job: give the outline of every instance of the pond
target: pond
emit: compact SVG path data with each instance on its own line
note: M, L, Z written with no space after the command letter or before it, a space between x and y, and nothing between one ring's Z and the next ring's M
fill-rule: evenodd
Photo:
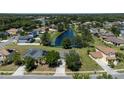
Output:
M61 44L64 38L68 38L72 40L73 39L75 35L74 30L73 32L71 28L68 28L67 31L65 31L58 36L55 40L55 46L61 46Z

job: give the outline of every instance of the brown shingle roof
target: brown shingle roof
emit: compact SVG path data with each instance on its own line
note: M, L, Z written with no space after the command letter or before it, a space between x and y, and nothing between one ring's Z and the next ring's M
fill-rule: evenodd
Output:
M107 55L107 54L111 53L115 53L116 51L114 49L107 47L99 46L95 47L100 51Z
M102 58L104 56L100 53L102 52L96 51L98 52L91 52L89 53L92 57L97 58Z

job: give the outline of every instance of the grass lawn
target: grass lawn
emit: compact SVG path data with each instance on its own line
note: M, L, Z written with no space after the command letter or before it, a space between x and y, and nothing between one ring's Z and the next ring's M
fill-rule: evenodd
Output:
M121 62L117 64L114 68L115 69L124 69L124 62Z
M75 49L79 54L81 58L82 64L82 66L80 70L83 71L87 71L98 70L102 70L102 69L98 64L97 66L96 62L91 59L87 54L87 49L89 48L76 49L75 47ZM35 45L33 46L28 46L30 45L26 46L21 46L13 44L10 45L6 46L6 48L10 48L15 49L23 55L28 49L33 48L37 48L50 51L51 50L60 51L64 51L66 50L58 47L50 47L46 46L48 47L40 45L36 46ZM39 68L35 69L37 70L40 69L44 69L41 67Z
M56 38L57 37L62 33L60 32L56 31L58 32L49 33L51 34L50 39L52 43L53 46Z
M80 69L80 71L96 71L103 70L97 63L88 56L87 52L88 48L84 48L80 49L73 49L76 50L79 54L81 59L82 65ZM66 72L69 73L67 72L72 72L70 70L66 68Z
M76 49L76 50L79 54L81 58L82 66L80 70L83 71L91 71L98 70L102 70L102 68L93 60L88 56L87 52L88 48L85 48L81 49Z
M51 68L47 66L49 65L38 65L38 67L31 72L27 72L24 74L29 74L42 75L53 75L55 73L56 69L57 68Z
M10 65L6 65L4 66L0 65L0 71L16 71L18 67L19 66L17 66L13 64L8 64Z
M52 68L47 65L38 65L38 67L33 71L46 71L55 72L56 68Z
M38 45L25 45L27 46L22 45L10 44L12 45L8 45L4 48L9 49L15 49L16 50L23 55L28 49L33 48L37 48L49 51L52 50L59 51L64 49L57 47L51 47L47 46L46 48L46 46Z

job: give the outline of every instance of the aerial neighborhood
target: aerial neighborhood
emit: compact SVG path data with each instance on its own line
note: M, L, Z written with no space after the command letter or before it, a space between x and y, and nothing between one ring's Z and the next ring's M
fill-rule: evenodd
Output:
M17 76L40 78L58 78L81 79L120 79L124 78L124 14L91 14L87 15L87 14L78 15L74 14L70 15L51 14L47 15L37 14L25 14L20 15L12 14L13 15L5 14L1 14L0 17L0 77L4 77L8 76L12 78L12 77Z

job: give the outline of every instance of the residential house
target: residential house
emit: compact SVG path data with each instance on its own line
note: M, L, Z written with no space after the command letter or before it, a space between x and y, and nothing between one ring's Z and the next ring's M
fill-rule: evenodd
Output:
M46 53L46 52L40 49L33 48L28 50L27 50L25 54L24 53L24 57L31 57L35 59L37 59L43 57Z
M12 28L6 31L9 35L15 36L13 35L17 35L18 29L14 28Z
M115 35L111 32L101 32L103 33L99 33L99 35L101 38L104 37L115 37Z
M112 27L113 26L111 22L106 21L105 23L104 21L103 27L108 29Z
M0 64L1 64L5 61L7 57L10 53L5 49L0 49Z
M28 34L28 36L35 37L37 37L39 34L39 29L34 29L33 31Z
M124 46L124 40L116 37L107 37L105 38L104 36L104 42L108 44L112 44L118 46Z
M96 51L102 52L101 53L103 57L101 58L106 62L108 62L106 63L113 61L111 62L116 62L116 51L113 49L108 47L98 46L96 47Z
M95 52L89 52L89 56L90 54L93 58L98 59L100 59L104 56L100 53L102 52L97 51Z
M91 28L90 31L90 33L94 34L94 35L99 33L98 30L98 28Z
M34 41L33 37L29 36L20 36L18 40L18 43L30 43Z

